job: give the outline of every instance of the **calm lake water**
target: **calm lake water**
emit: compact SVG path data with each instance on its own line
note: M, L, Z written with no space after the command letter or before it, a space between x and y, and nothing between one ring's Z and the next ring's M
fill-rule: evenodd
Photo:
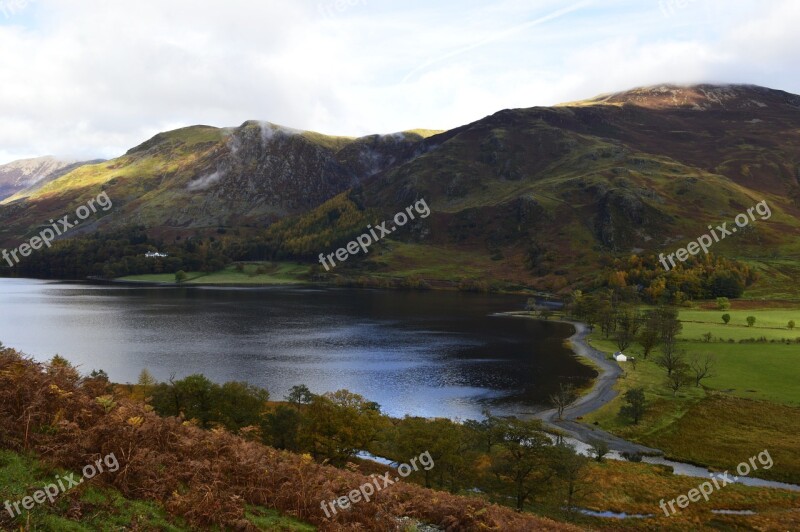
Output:
M136 382L139 372L146 367L159 381L200 372L216 382L239 380L267 388L274 398L282 398L293 384L306 384L315 394L345 388L378 402L387 414L477 418L486 406L499 413L528 413L540 409L562 378L581 386L597 373L579 363L562 344L573 328L563 324L489 316L495 312L521 309L525 298L457 293L299 288L236 289L232 288L160 288L109 286L0 278L0 341L43 361L59 353L86 372L103 368L115 382Z

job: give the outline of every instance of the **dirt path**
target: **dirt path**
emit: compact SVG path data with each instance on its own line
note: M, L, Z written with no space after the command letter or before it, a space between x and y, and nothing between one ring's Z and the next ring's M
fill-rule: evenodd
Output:
M615 361L608 360L605 354L591 347L586 339L590 331L585 323L566 320L561 321L570 324L575 328L575 333L568 339L576 355L591 360L600 373L594 381L592 388L565 409L562 421L557 419L557 409L549 409L534 415L546 424L558 429L572 437L586 443L595 440L605 441L611 449L623 453L636 453L652 455L663 455L662 451L622 439L594 426L580 422L576 419L604 406L618 394L612 387L623 371ZM512 312L505 315L530 319L538 319L526 314Z

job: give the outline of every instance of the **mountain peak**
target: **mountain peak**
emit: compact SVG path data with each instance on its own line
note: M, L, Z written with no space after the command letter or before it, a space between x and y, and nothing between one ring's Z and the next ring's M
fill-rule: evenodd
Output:
M735 84L705 84L689 85L661 84L652 86L640 87L625 91L602 95L586 100L561 104L563 106L620 105L632 105L652 109L683 109L700 111L721 109L728 110L754 110L787 105L800 108L800 96L781 91L755 85Z

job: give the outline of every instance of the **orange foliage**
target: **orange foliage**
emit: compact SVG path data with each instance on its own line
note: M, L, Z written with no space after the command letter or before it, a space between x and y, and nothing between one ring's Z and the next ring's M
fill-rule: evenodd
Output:
M516 531L531 530L574 530L578 528L491 504L479 498L461 497L401 482L376 493L373 502L362 502L327 519L319 504L340 497L370 480L362 474L313 463L309 457L276 450L220 429L205 431L179 418L161 418L147 405L118 395L96 398L107 393L94 379L82 378L68 364L41 364L25 358L13 350L0 348L0 444L7 449L34 451L54 465L75 471L112 452L120 463L119 471L96 477L92 482L106 482L130 498L157 500L172 514L182 516L195 526L254 529L244 518L246 504L270 507L318 526L319 530L396 530L398 517L408 516L452 530ZM0 528L5 524L0 515Z

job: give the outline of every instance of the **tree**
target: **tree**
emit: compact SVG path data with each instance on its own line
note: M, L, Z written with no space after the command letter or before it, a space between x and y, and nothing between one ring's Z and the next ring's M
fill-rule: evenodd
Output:
M555 471L550 467L551 459L548 452L552 446L551 440L542 429L541 420L519 420L515 418L500 418L496 428L501 443L491 457L490 469L499 483L499 489L506 491L515 498L517 511L522 511L526 502L536 493L549 489L548 482L555 475Z
M282 449L296 452L300 450L299 443L299 433L302 422L302 415L298 410L292 407L281 404L265 416L262 428L265 443L278 449Z
M626 306L619 311L616 317L616 330L615 339L619 351L624 351L635 339L641 324L641 319L635 308L631 306Z
M435 465L435 469L423 469L411 475L423 477L426 487L443 487L455 491L467 487L474 486L474 472L471 464L479 453L472 451L469 430L447 419L430 419L407 416L397 423L397 437L393 439L389 458L405 461L411 456L419 455L422 450L427 451Z
M556 447L556 455L555 470L557 475L564 483L566 487L566 505L567 511L572 512L574 509L576 497L581 490L581 481L585 478L586 468L589 460L586 457L576 453L572 447L565 445L560 445Z
M709 332L702 334L703 341L707 343L710 342L713 338L713 334Z
M614 301L609 294L605 294L598 297L597 316L596 320L600 325L605 338L608 338L614 331L616 325Z
M644 389L640 387L629 390L624 394L625 405L620 410L620 414L631 419L634 424L638 424L645 411L645 398Z
M746 319L748 326L748 327L752 327L756 321L756 318L753 316L748 316Z
M581 290L574 290L570 295L566 308L567 312L571 315L580 320L585 319L587 310L586 298Z
M314 398L314 394L309 389L306 385L300 384L302 385L296 385L291 388L288 395L285 396L285 400L290 403L297 405L301 405L310 404Z
M590 450L594 458L598 462L602 462L604 457L611 451L609 444L605 440L599 439L592 439L588 442L590 445Z
M139 374L137 385L137 389L134 395L137 398L143 400L148 397L153 393L154 387L159 383L145 367Z
M726 297L717 297L716 300L717 308L720 310L728 310L732 307L731 306L729 299Z
M572 384L566 383L559 383L559 387L558 391L550 395L550 402L556 407L557 411L558 420L562 420L564 411L577 397L577 395Z
M793 320L789 320L788 323L788 329L790 329L791 330L795 328L795 321Z
M175 392L179 401L179 410L188 419L196 419L202 428L208 428L211 420L211 413L212 399L211 394L213 383L203 375L199 374L194 374L174 383Z
M175 281L177 284L181 284L186 281L187 277L186 271L180 270L175 273Z
M731 319L731 315L727 313L725 314L723 314L722 317L723 322L727 325L730 321Z
M682 329L682 324L678 318L678 310L673 307L660 307L654 311L655 313L655 319L659 328L661 343L673 342Z
M694 374L695 386L699 387L703 379L713 377L712 370L715 364L715 360L712 355L706 354L702 356L696 354L691 357L689 365Z
M483 421L469 420L465 421L464 425L472 434L473 439L477 443L477 447L485 450L486 453L491 453L493 446L497 444L496 434L497 436L496 426L499 419L491 414L488 409L483 409L482 413L485 417Z
M686 371L686 369L684 366L677 368L667 375L667 387L672 390L674 396L677 394L678 390L689 383L690 378Z
M269 394L266 390L244 382L231 381L220 385L214 384L211 388L211 422L223 424L228 430L235 432L244 427L261 425L265 414L266 403L269 399Z
M93 370L90 374L90 378L99 380L107 382L109 381L109 379L108 375L104 370L100 369L101 370ZM0 343L0 349L2 349L2 343Z
M343 465L359 451L365 449L376 440L379 433L387 427L388 420L381 415L379 405L347 390L340 390L335 392L314 396L310 405L305 410L303 430L301 435L303 448L308 449L314 458L331 461L335 465Z
M645 320L645 324L637 339L643 350L643 358L647 359L652 349L656 347L660 341L660 332L656 321L651 315Z
M657 364L667 370L668 377L677 369L683 365L685 365L683 354L677 347L676 341L673 339L672 341L664 342L661 347L661 354L656 361Z

